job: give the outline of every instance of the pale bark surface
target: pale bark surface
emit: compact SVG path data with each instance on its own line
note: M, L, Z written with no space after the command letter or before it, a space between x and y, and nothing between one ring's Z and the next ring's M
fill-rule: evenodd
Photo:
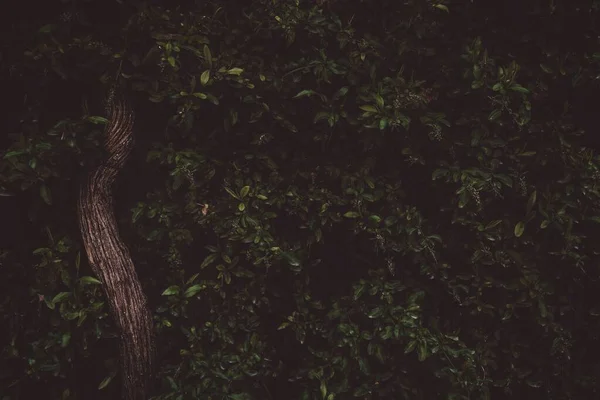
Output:
M119 98L108 102L108 122L105 133L105 145L109 156L101 165L91 172L86 182L81 187L78 205L78 217L84 245L90 264L94 272L102 281L112 316L115 320L120 333L120 351L123 386L123 397L128 400L147 400L152 372L155 347L152 315L149 308L128 249L120 237L113 207L112 186L119 171L123 166L133 146L133 129L134 115L132 110L126 102Z

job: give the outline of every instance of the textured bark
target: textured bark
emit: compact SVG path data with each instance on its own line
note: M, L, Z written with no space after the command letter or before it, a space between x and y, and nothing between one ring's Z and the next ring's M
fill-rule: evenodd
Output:
M94 272L102 281L112 316L115 320L120 333L120 351L123 388L123 397L128 400L147 400L152 372L155 347L152 315L149 308L128 249L120 238L113 208L112 186L119 171L123 166L133 147L133 129L134 115L129 105L120 98L108 100L108 122L105 133L105 146L108 153L107 159L90 174L80 190L78 206L79 223L85 249L91 266Z

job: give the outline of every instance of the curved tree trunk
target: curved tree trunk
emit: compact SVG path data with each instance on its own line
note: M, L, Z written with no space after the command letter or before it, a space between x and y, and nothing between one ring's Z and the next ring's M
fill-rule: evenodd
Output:
M105 133L105 146L109 156L99 167L92 171L80 190L78 209L79 224L85 249L91 266L95 274L102 280L105 293L114 319L120 332L120 350L123 385L123 397L128 400L147 400L154 357L154 336L152 315L149 308L128 249L120 238L113 208L112 185L133 147L133 112L128 104L120 98L116 100L110 100L108 106L108 123Z

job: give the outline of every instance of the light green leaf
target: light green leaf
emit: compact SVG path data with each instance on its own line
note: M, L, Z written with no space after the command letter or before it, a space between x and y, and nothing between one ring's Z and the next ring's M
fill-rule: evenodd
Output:
M173 285L169 287L161 294L164 296L168 296L173 295L179 293L180 289L177 285Z
M514 231L514 235L517 237L521 237L524 232L525 226L524 222L520 221L515 226Z
M232 68L227 71L227 74L233 75L237 75L239 76L243 71L243 69L239 68Z
M360 216L361 215L357 212L353 211L349 211L344 214L344 217L349 218L356 218Z
M210 78L210 70L205 70L201 75L200 81L203 86L205 86L208 82Z
M242 199L246 197L248 194L250 190L250 186L245 186L241 188L240 192L240 196Z
M79 281L83 284L102 284L102 282L96 278L94 277L88 276L84 276L79 279Z

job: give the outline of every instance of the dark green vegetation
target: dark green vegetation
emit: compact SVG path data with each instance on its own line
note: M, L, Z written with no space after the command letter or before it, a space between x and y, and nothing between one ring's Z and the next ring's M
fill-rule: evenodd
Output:
M166 1L131 6L101 1L43 2L46 10L27 5L0 14L7 32L0 38L3 135L0 169L0 247L0 400L118 398L117 341L99 281L90 275L76 221L77 188L87 171L97 163L104 124L103 97L115 78L135 105L137 145L117 184L116 208L124 240L129 246L155 316L158 340L156 399L592 399L600 396L600 269L600 164L597 120L600 67L600 1L544 0L510 2L423 0L279 0L187 2L178 8Z

